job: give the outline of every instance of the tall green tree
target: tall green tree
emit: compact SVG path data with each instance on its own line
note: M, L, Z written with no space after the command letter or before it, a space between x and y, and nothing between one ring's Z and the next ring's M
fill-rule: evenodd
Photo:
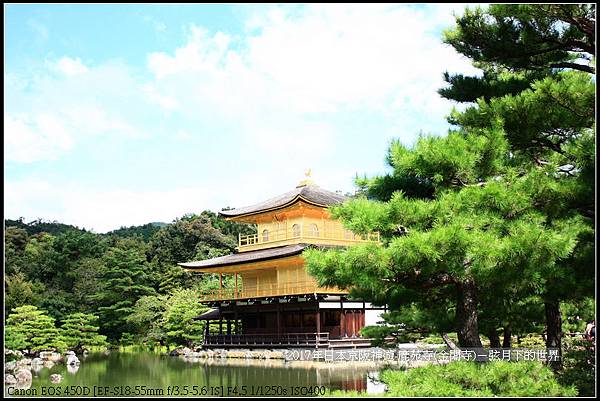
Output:
M545 305L548 346L560 347L560 300L589 293L593 279L593 264L590 257L594 203L593 171L594 157L594 85L588 73L595 70L588 63L595 38L587 26L594 23L593 6L495 5L486 10L467 10L457 21L457 27L445 34L445 41L473 60L475 65L483 70L482 77L445 76L451 87L440 90L443 96L459 101L478 102L461 113L455 111L449 120L460 128L444 138L423 137L411 148L393 142L386 159L394 171L384 176L356 180L363 193L384 203L358 199L333 209L334 215L356 233L377 229L383 234L383 246L361 246L346 251L306 252L310 270L324 283L349 287L355 295L398 309L396 316L410 317L403 310L413 304L433 319L440 316L440 306L452 299L451 309L461 346L479 346L480 324L497 345L498 325L527 327L524 311L535 310L536 299Z
M166 333L162 318L167 308L169 295L149 295L139 298L135 305L133 312L128 316L127 320L131 325L135 334L142 343L151 344L165 345Z
M153 294L155 290L150 286L151 281L148 275L148 265L145 254L144 244L138 239L122 239L117 242L115 246L111 247L104 256L104 266L100 278L100 286L91 298L98 305L98 314L103 332L112 340L120 338L122 333L132 331L127 321L128 316L133 312L135 304L140 297Z
M5 247L5 266L6 264L5 274L12 274L24 271L23 270L24 258L23 258L26 245L29 239L27 231L23 229L12 226L7 226L4 231Z
M5 306L6 310L12 310L17 307L25 305L37 305L41 302L45 288L43 284L39 282L32 282L26 279L25 275L20 272L15 274L5 276Z
M544 70L565 68L592 73L596 70L588 63L595 54L595 4L502 4L491 5L485 9L478 7L471 9L467 8L462 16L456 17L456 26L445 34L445 38L456 50L473 60L476 65L485 64L499 65L515 71L524 70Z
M166 309L163 314L161 322L166 332L166 340L169 345L185 345L189 347L201 344L204 333L205 322L193 319L209 309L199 302L200 295L197 291L189 289L181 289L173 292L170 296L167 303Z
M152 238L149 243L148 258L152 263L152 267L154 274L154 287L160 294L166 294L176 289L191 286L201 278L187 272L180 268L176 263L202 259L232 252L235 247L236 243L232 236L223 234L214 224L219 221L215 215L204 213L200 215L186 215L170 224L161 228Z
M402 175L404 171L423 177L432 183L436 189L433 199L411 199L396 191L387 203L357 198L332 209L333 215L355 232L364 233L375 230L385 233L382 245L372 244L353 247L346 250L312 251L305 252L310 272L323 284L351 288L353 294L400 310L417 301L431 312L436 312L439 301L431 302L435 297L451 300L455 324L460 346L482 346L479 337L478 306L484 293L493 291L501 276L518 278L524 268L550 269L573 251L579 231L584 229L576 219L568 225L547 225L543 215L535 210L535 182L544 174L522 175L511 166L503 131L496 129L476 133L452 132L447 137L422 137L412 149L396 143L392 147L395 174ZM433 307L425 307L428 300Z
M594 250L595 166L595 20L595 4L539 5L493 5L486 9L467 10L463 16L457 18L457 26L445 33L445 41L459 52L472 59L474 65L485 71L481 77L445 76L450 86L439 91L445 97L462 102L476 102L463 112L454 112L448 121L464 128L482 128L491 126L495 120L501 120L514 158L522 165L553 166L538 184L536 209L545 216L548 225L567 224L568 219L578 217L588 228L579 232L576 247L569 257L562 259L550 269L534 268L523 273L523 280L542 282L535 290L545 304L547 346L561 348L561 324L560 303L564 301L577 301L593 294L594 281L593 254Z

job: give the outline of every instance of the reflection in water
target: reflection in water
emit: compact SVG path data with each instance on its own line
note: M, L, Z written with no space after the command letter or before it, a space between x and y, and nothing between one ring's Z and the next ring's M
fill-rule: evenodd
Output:
M369 394L381 394L386 391L387 387L384 383L379 380L379 371L369 372L367 379L367 387L366 392Z
M67 365L66 368L67 372L71 374L73 374L77 373L80 367L80 365L79 364L76 364L72 365Z
M152 389L165 389L169 386L179 386L218 387L222 388L248 386L260 387L277 386L288 388L295 386L322 386L331 390L347 390L366 391L370 393L382 393L385 388L378 380L378 367L372 364L336 363L301 361L286 362L281 360L231 359L220 358L191 360L152 353L113 353L108 355L98 354L90 354L80 366L67 366L60 364L40 370L33 379L32 388L48 387L54 385L50 382L49 375L56 373L63 375L64 379L60 386L109 386L113 388L117 386L145 386Z

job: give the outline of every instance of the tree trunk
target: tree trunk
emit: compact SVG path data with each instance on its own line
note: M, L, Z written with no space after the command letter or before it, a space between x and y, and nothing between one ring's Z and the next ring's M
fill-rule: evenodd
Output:
M502 347L505 348L511 348L512 338L512 336L511 325L509 324L504 327L503 338L503 342Z
M465 347L482 348L481 341L479 337L479 333L477 317L477 309L476 290L475 285L472 279L467 279L457 284L457 302L456 319L458 339L460 347Z
M501 348L500 339L498 334L495 328L491 328L487 334L487 335L490 341L490 347L493 348Z
M454 342L448 337L447 333L442 333L442 338L447 346L452 350L454 350L458 349L458 348Z
M554 370L558 370L562 369L562 357L561 342L562 322L559 304L558 301L545 301L545 310L547 330L546 341L546 345L547 349L553 348L558 350L558 361L549 361L549 366Z

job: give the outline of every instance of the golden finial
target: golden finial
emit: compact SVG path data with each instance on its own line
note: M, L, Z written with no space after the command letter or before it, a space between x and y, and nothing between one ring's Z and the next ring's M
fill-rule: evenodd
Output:
M312 170L309 168L305 173L305 175L306 179L301 181L297 187L297 188L313 184L313 181L310 179L312 175Z

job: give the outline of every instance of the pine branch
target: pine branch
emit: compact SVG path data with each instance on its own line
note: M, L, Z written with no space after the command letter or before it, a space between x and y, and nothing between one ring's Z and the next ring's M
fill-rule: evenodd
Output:
M569 68L593 74L595 74L595 68L585 65L574 63L565 62L561 62L559 63L554 63L549 65L550 68Z

